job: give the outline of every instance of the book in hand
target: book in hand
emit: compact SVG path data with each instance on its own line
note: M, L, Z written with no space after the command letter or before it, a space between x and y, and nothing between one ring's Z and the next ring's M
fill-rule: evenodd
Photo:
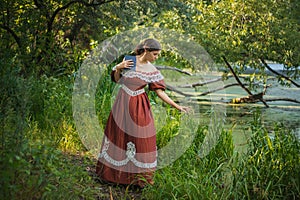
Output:
M127 70L135 70L136 64L136 56L126 55L125 54L124 60L132 60L133 62L133 66L131 66L130 68L124 69Z

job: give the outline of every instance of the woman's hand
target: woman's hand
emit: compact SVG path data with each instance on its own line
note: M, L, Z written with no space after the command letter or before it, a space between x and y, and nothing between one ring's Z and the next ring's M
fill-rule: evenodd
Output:
M116 66L116 70L120 71L124 69L130 69L133 65L134 67L134 62L131 60L125 60L125 58L122 62L117 65Z
M118 82L120 78L121 74L120 76L122 70L124 69L128 69L133 66L134 66L134 62L131 60L125 60L125 58L122 62L116 65L114 76L115 81Z
M177 109L182 112L187 113L191 112L193 110L189 107L185 106L179 106Z
M155 91L157 94L162 100L170 105L175 108L182 112L187 113L193 110L190 107L182 106L179 105L174 102L163 90L159 89L155 90Z

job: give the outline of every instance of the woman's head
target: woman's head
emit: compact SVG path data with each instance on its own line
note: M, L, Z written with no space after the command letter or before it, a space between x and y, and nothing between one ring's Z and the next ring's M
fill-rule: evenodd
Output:
M135 50L136 55L138 55L142 56L148 61L152 62L157 59L159 54L161 50L161 46L159 42L157 40L153 39L150 38L145 40L138 45L137 46Z
M142 42L138 45L137 46L135 49L135 51L136 55L140 55L144 53L146 51L159 51L161 50L161 46L159 42L157 40L153 39L149 38L151 39L147 39Z

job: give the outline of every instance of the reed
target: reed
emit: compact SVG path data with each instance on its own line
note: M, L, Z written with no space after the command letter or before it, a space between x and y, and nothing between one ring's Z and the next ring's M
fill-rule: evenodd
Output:
M158 171L155 176L156 184L143 191L144 199L299 199L299 177L300 171L299 142L293 133L288 131L281 125L276 125L273 132L269 133L262 123L260 118L261 114L259 110L254 115L253 120L249 125L252 131L252 136L249 140L248 151L244 153L238 153L234 152L231 131L223 131L216 147L204 158L199 158L197 152L205 133L206 127L199 127L197 135L191 147L175 162L172 165Z

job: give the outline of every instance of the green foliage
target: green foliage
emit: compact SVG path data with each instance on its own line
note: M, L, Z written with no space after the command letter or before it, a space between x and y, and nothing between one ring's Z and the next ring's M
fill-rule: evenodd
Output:
M234 154L233 149L232 135L230 131L223 131L217 144L206 157L200 158L198 152L200 144L201 145L207 129L206 127L199 128L195 139L189 149L176 161L171 165L156 172L155 179L155 185L150 187L143 191L143 195L145 199L299 199L299 176L300 156L299 147L300 143L293 134L287 133L285 128L281 125L276 126L273 137L269 135L268 131L264 128L260 121L261 112L255 112L253 123L251 121L252 136L249 141L248 152L241 154Z
M107 68L103 74L104 74L101 78L98 85L95 96L96 101L95 106L98 118L100 119L100 124L104 127L108 118L111 108L115 98L116 92L114 89L117 90L117 88L116 84L112 82L111 78L110 73L112 67Z
M294 5L287 1L276 1L276 3L269 1L260 2L256 1L231 1L219 1L209 5L199 3L196 7L201 10L202 15L195 16L194 20L199 23L199 28L202 28L202 34L197 36L201 41L202 36L207 38L203 42L209 41L207 46L210 52L213 56L224 55L228 56L230 61L243 60L251 60L255 61L258 58L263 57L270 60L291 65L295 67L299 65L299 56L293 55L287 59L283 60L286 56L286 51L297 52L298 45L294 43L299 41L290 38L295 37L300 37L296 27L299 27L295 16L292 16L290 10ZM281 16L285 16L284 20Z
M28 89L28 85L25 80L16 76L16 71L11 71L10 68L5 68L4 65L10 66L13 64L7 60L5 60L1 62L0 73L1 89L2 93L0 98L1 108L0 122L1 144L1 156L0 160L1 166L1 185L4 188L0 190L4 195L14 188L10 188L6 183L10 181L17 181L14 179L15 173L14 169L20 165L18 161L20 158L19 153L23 148L24 143L26 144L27 141L25 137L25 134L28 127L27 124L27 119L31 102L27 99L29 98L27 90Z
M6 154L7 157L4 158L5 163L4 167L8 169L1 170L2 184L2 188L1 199L55 199L53 198L62 199L77 199L81 196L85 196L92 199L92 189L88 186L92 184L91 176L87 172L82 169L83 165L74 164L71 158L54 147L51 141L35 141L33 145L31 142L22 144L20 152L13 154Z
M266 70L261 65L260 58L284 64L288 71L288 75L296 79L299 75L299 41L299 5L294 1L259 1L255 0L247 1L233 1L229 0L223 1L196 1L192 0L186 1L149 1L145 4L141 2L128 0L124 1L109 1L93 2L63 0L51 1L29 1L25 0L19 1L10 1L6 0L0 3L2 13L0 26L2 50L11 52L11 56L15 56L22 64L19 69L22 74L26 75L34 73L39 76L44 74L52 76L74 73L79 67L87 52L92 49L100 42L107 38L120 32L143 26L151 26L172 29L189 35L201 44L217 62L223 63L222 56L226 56L228 60L243 69L245 65L258 70L262 73Z
M91 177L87 173L83 171L80 165L73 165L70 159L66 159L66 155L60 151L71 152L82 151L82 145L74 128L73 122L71 120L71 103L70 99L71 95L68 81L63 82L59 80L45 77L42 79L37 80L31 77L24 79L18 76L18 71L11 67L1 67L1 84L2 88L1 103L1 156L0 160L1 166L1 199L31 199L76 198L81 195L85 195L89 189L85 186L91 181ZM0 62L6 66L13 65L13 62Z
M178 111L171 109L167 109L167 116L168 116L164 123L164 125L157 133L157 146L159 150L161 148L168 144L170 140L178 135L178 133L180 125L180 115L178 112ZM161 123L163 119L160 119L157 115L155 119L156 123L156 124ZM166 116L162 116L160 117L164 117ZM161 112L161 109L160 111L157 112Z
M233 149L231 133L223 131L217 145L209 154L208 157L200 158L198 152L201 145L207 129L206 127L201 127L198 131L195 139L193 143L185 153L176 161L172 165L158 171L155 176L155 185L144 191L144 195L146 199L219 199L227 190L224 185L229 183L228 174L230 159L233 154Z

